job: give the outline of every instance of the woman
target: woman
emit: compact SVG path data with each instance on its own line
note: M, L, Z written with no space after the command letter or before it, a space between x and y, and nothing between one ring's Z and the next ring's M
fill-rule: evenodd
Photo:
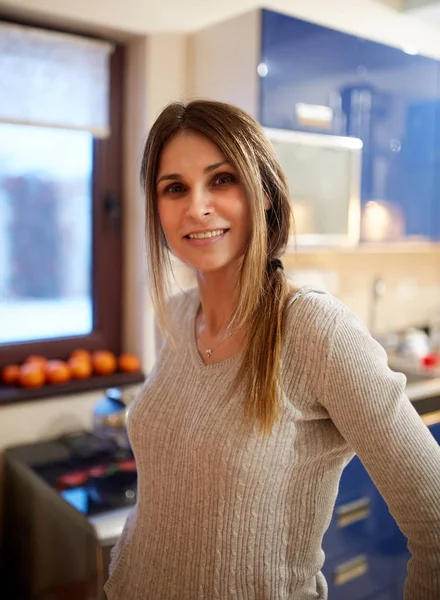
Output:
M146 216L150 282L158 319L165 336L153 371L130 411L128 430L138 466L138 502L113 553L112 574L105 587L109 599L270 600L327 598L327 585L320 571L325 558L320 545L332 516L341 471L356 452L372 476L408 539L412 557L406 587L406 599L439 600L440 592L440 449L404 394L405 376L389 371L385 353L351 311L334 297L307 289L293 290L285 278L279 258L286 248L290 227L289 193L283 172L259 125L242 110L209 100L168 106L157 119L146 142L141 177L146 193ZM195 270L197 287L166 302L170 252Z

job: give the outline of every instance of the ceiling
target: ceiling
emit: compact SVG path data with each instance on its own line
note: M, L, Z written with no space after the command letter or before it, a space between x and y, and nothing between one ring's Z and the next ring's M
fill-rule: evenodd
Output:
M124 38L138 34L193 31L263 6L344 31L398 46L415 46L426 54L440 58L440 40L437 28L432 26L435 22L440 28L440 0L244 0L156 0L0 0L0 16L9 15L33 21L59 25L74 25L81 29L104 33ZM229 34L225 26L225 38Z
M404 4L403 9L406 13L432 26L440 28L440 0L403 0Z

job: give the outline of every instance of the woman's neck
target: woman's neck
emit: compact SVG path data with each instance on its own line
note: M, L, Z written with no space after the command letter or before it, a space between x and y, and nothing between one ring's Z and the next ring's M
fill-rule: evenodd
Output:
M238 298L238 276L236 275L215 272L213 273L197 273L197 280L201 303L202 312L200 318L204 331L210 336L215 337L226 330L232 318Z

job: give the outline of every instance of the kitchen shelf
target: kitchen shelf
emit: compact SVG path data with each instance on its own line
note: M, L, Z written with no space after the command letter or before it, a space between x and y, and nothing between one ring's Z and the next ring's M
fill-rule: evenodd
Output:
M111 375L103 376L94 376L84 380L72 380L66 383L58 384L45 385L39 388L31 389L23 388L15 386L8 386L0 384L0 406L13 403L31 401L41 399L47 399L59 396L73 395L77 393L82 393L97 390L104 390L111 387L124 387L132 385L140 384L145 380L145 376L143 372L129 373L118 372Z

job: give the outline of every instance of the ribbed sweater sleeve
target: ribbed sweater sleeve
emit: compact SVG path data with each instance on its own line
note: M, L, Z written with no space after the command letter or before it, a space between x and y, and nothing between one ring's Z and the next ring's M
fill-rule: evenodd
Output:
M404 393L406 380L403 375L392 372L388 367L386 354L382 347L373 339L364 325L352 312L346 310L329 339L327 350L327 364L323 374L321 401L337 428L358 455L383 496L399 526L409 541L409 548L413 556L409 563L405 592L405 600L440 600L440 448Z

